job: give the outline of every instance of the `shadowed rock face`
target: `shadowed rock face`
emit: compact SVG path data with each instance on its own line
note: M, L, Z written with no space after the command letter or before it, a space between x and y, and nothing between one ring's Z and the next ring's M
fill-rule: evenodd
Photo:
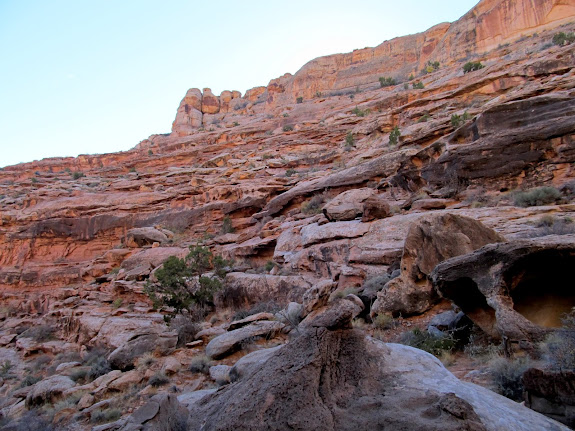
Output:
M572 234L561 237L552 236L536 241L520 241L511 243L491 244L466 255L455 257L439 264L431 274L432 283L440 294L454 302L479 326L490 335L497 338L504 336L512 340L531 340L541 338L546 332L544 328L560 326L560 316L575 306L575 294L566 282L570 277L569 269L575 262L575 238Z

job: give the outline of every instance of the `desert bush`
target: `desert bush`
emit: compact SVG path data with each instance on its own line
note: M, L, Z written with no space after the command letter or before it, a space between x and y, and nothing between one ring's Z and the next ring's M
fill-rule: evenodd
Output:
M380 86L381 88L391 86L396 85L396 82L394 78L390 77L379 77Z
M73 371L72 372L69 376L74 382L79 383L85 383L88 375L88 370L86 369L78 369Z
M31 338L37 342L44 342L49 341L54 339L55 328L49 325L38 325L40 326L35 326L28 329L23 332L19 335L19 339L21 337Z
M350 148L355 147L355 140L352 132L348 132L345 139L345 148Z
M42 378L31 374L27 374L21 381L18 387L21 388L25 387L30 386L42 380Z
M575 224L570 217L561 218L549 215L544 215L535 224L537 229L528 236L533 237L537 237L551 235L566 235L575 233Z
M290 132L294 130L294 126L292 125L285 125L282 130L285 132Z
M184 347L188 343L194 341L196 335L201 329L201 327L189 314L187 315L180 314L174 318L170 321L170 328L176 331L178 335L177 347Z
M303 103L303 97L297 97L296 99L296 103L299 104Z
M111 367L108 361L105 357L98 357L92 361L87 365L91 365L90 369L87 373L85 377L91 381L97 378L110 372L111 371Z
M213 295L223 287L223 280L227 271L227 267L232 263L225 260L220 256L213 254L208 247L197 245L191 245L187 256L183 259L171 255L156 272L157 283L148 282L144 290L153 302L156 308L170 307L172 311L165 317L168 322L179 313L188 312L196 306L204 308L213 306Z
M451 123L452 127L457 128L458 128L464 124L469 118L469 115L466 110L461 116L457 114L453 114L451 117Z
M297 172L295 169L291 168L290 168L286 170L285 175L286 177L290 177L298 173Z
M112 307L113 309L117 309L121 307L123 303L123 299L121 298L116 298L112 303Z
M233 315L232 319L233 321L240 320L252 315L263 312L266 312L274 314L282 310L282 308L277 302L273 301L266 301L264 302L260 302L250 307L249 309L239 310Z
M267 261L264 267L264 269L266 272L270 272L272 269L276 267L276 263L270 260L271 261Z
M474 71L480 70L480 69L484 68L484 64L483 66L481 62L468 62L463 66L463 70L464 74Z
M420 117L417 121L417 123L426 122L431 118L429 114L430 113L426 113Z
M75 180L77 180L83 177L85 177L85 174L83 172L77 171L72 173L72 178Z
M120 410L115 408L110 408L103 410L96 410L91 413L90 421L93 423L98 424L108 423L116 420L120 418L122 414Z
M198 355L191 359L189 370L193 373L200 373L208 375L210 366L211 366L211 362L210 358L205 355Z
M151 376L148 381L148 384L154 387L158 387L166 385L170 382L170 379L162 372L157 372Z
M363 110L356 106L351 112L355 115L359 117L363 117L370 114L368 113L372 112L368 109Z
M412 85L413 89L424 89L425 87L423 83L424 82L418 81L420 82L414 83Z
M537 206L550 204L561 198L561 193L555 187L544 186L525 191L515 192L513 195L514 205L522 207Z
M528 357L523 358L509 359L500 357L490 362L489 371L492 377L495 391L500 394L515 401L522 401L524 386L523 388L522 377L525 371L531 367L531 362Z
M433 72L439 69L440 65L440 62L438 61L430 61L432 60L428 61L424 68L422 70L422 74L432 73Z
M555 369L562 370L575 370L575 309L569 313L562 316L562 327L547 336L541 346L548 363Z
M552 40L553 44L560 46L567 45L565 44L570 44L575 41L575 33L571 32L569 33L559 32L554 35Z
M396 324L396 322L392 315L386 314L378 314L373 320L373 324L374 328L382 330L386 330L395 328Z
M0 365L0 377L4 377L8 376L11 370L14 366L14 364L9 360L4 360Z
M341 290L337 290L331 293L329 298L329 302L331 302L337 299L344 298L348 295L352 294L353 295L358 295L359 291L359 288L355 287L347 287Z
M1 429L4 431L53 431L55 429L45 416L43 411L39 409L34 409L27 411L17 420L13 420L3 425Z
M400 343L420 349L432 354L437 357L441 356L442 352L446 351L450 352L456 347L456 341L452 335L447 334L441 337L437 337L428 333L427 331L422 331L418 328L416 328L411 331L404 332L400 338Z
M223 217L223 219L221 231L222 234L226 234L235 232L235 230L233 227L231 218L227 215Z
M321 212L321 209L326 199L324 194L316 194L308 201L304 202L301 206L301 212L305 214L317 214Z
M399 137L402 135L398 126L395 126L390 133L389 138L389 144L390 146L395 145L397 145Z
M362 288L365 291L370 291L374 292L379 291L383 288L386 283L390 281L389 275L385 273L386 274L380 274L367 278L364 282Z

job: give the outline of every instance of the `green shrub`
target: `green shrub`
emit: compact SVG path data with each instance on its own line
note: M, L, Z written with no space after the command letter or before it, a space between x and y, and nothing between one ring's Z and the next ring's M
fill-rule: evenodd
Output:
M289 132L294 130L294 126L292 125L285 125L282 130L285 132Z
M10 360L4 360L0 366L0 376L3 377L7 376L10 372L11 370L14 366Z
M572 310L569 314L565 314L562 318L562 327L556 330L547 336L541 347L546 354L546 358L549 363L554 369L563 370L575 370L575 310Z
M231 218L227 215L223 217L223 219L221 231L222 234L226 234L235 232L235 230L233 227Z
M266 272L270 272L272 269L276 267L276 263L270 260L271 261L267 261L264 267L264 268Z
M425 88L423 82L419 81L420 82L414 83L412 85L413 89L423 89Z
M359 117L363 117L369 114L370 112L370 110L369 109L363 110L359 108L356 106L351 112L357 116Z
M565 44L570 44L575 41L575 33L571 32L569 33L559 32L554 35L552 40L553 44L560 46L567 45Z
M121 307L123 302L123 299L121 298L116 298L112 303L112 307L113 309L117 309Z
M110 372L111 371L111 367L108 361L105 356L100 356L89 361L87 365L91 365L90 369L87 373L85 377L91 381L97 378Z
M348 132L345 139L345 148L351 148L355 147L355 140L352 132Z
M26 330L19 335L19 339L21 337L31 338L37 342L44 342L52 340L55 338L54 335L55 330L52 326L48 325L41 325L39 326L35 326Z
M453 351L456 345L456 340L451 335L447 335L440 337L433 336L426 331L422 331L418 328L416 328L411 331L405 332L401 335L400 343L420 349L432 354L437 357L441 356L443 352L449 352Z
M424 68L422 70L422 74L432 73L433 72L439 69L440 65L441 64L437 61L428 61Z
M84 369L79 369L72 371L72 372L69 376L74 382L78 383L82 383L86 381L88 374L88 370Z
M171 307L172 311L166 316L167 322L179 313L189 312L196 306L202 308L213 305L213 295L222 288L223 279L227 271L226 269L231 263L218 256L214 256L209 248L198 245L191 245L188 254L185 259L178 258L174 256L169 257L155 274L158 281L154 283L148 282L144 290L153 302L156 308Z
M363 291L376 292L382 290L385 284L390 281L389 275L385 274L380 274L368 278L365 280L362 287Z
M211 359L205 355L199 355L192 358L189 369L193 373L198 373L209 374L209 369L211 365Z
M512 360L503 357L499 357L491 362L489 366L489 370L493 380L495 391L500 394L515 401L521 401L523 398L523 393L524 387L522 381L522 377L525 371L531 367L531 361L527 358L519 358Z
M318 91L315 93L315 97L317 98L321 98L322 97L322 93Z
M97 424L108 423L116 420L120 418L122 414L120 410L115 408L110 408L103 410L96 410L91 413L90 420L93 423Z
M290 168L286 170L285 175L286 177L290 177L298 173L297 172L295 169L291 168Z
M321 209L325 201L325 196L322 194L316 194L308 201L302 203L301 208L301 212L305 214L317 214L321 212Z
M474 71L480 70L480 69L484 68L484 64L483 66L481 62L468 62L463 66L463 70L464 74Z
M379 77L380 86L381 88L391 86L396 85L396 82L394 78L390 77Z
M19 388L30 386L42 380L42 378L31 374L27 374L22 380L19 385Z
M425 113L424 115L420 117L417 121L417 123L426 122L431 118L429 114L430 113Z
M150 148L148 151L148 156L154 155L153 154L153 152Z
M297 97L296 99L296 103L299 104L303 103L303 97Z
M170 379L162 372L157 372L151 376L148 381L148 384L154 387L158 387L163 386L169 383Z
M409 85L408 83L404 83L403 88L405 89L403 90L407 90L409 89Z
M556 201L561 198L561 193L554 187L545 186L514 193L513 196L514 204L521 207L538 206L554 203Z
M239 310L232 316L232 321L241 320L247 317L258 313L265 312L275 314L281 311L282 307L274 301L267 301L255 304L248 309Z
M457 128L458 128L464 124L469 118L469 115L466 110L463 115L453 114L451 117L451 123L452 127Z
M378 314L373 321L374 328L382 330L386 330L395 328L396 324L396 322L392 315L386 314Z
M85 174L82 172L76 171L78 172L73 172L72 177L74 180L78 180L80 178L85 177Z
M390 146L395 145L397 145L399 137L402 135L398 126L395 126L390 133L389 138L389 144Z

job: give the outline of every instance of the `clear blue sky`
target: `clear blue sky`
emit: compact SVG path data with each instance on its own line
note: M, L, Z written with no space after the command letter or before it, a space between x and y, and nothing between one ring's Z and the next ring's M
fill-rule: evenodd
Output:
M478 0L407 0L399 1L377 0L351 1L329 0L255 1L113 0L0 0L0 167L48 157L111 152L127 150L152 134L169 132L178 106L187 89L209 87L217 94L224 90L247 91L287 72L294 73L306 62L316 57L375 45L394 37L419 32L441 22L456 20L476 4Z

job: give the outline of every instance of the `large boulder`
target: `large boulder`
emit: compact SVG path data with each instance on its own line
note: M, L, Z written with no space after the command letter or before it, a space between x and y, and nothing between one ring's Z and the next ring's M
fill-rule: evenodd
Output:
M427 277L437 264L452 257L468 253L490 243L504 241L503 237L478 221L467 217L446 213L437 215L420 218L410 226L405 242L401 262L401 275L387 283L384 288L378 293L377 298L372 308L372 314L387 313L410 315L422 313L431 308L439 299Z
M359 332L351 328L348 308L354 307L355 302L342 299L316 319L315 323L290 343L266 355L239 380L212 393L202 394L187 404L192 421L187 429L234 430L353 430L376 429L411 430L494 430L501 431L542 429L559 431L567 428L506 398L473 384L460 382L432 355L407 346L388 344L365 337Z
M149 245L156 243L162 244L168 241L168 236L171 232L163 230L157 229L154 227L144 227L142 228L137 228L131 229L127 231L126 236L125 242L126 246L131 248L138 247L140 248Z
M34 384L31 388L26 397L26 406L29 408L42 405L46 403L52 403L62 397L63 393L67 390L75 386L75 382L66 376L59 375L55 375Z
M174 333L168 332L163 334L150 333L136 334L124 344L113 351L108 358L110 365L114 368L124 370L134 367L134 361L145 353L156 352L163 355L168 354L176 348L178 336Z
M201 109L204 114L217 114L220 110L220 103L218 97L213 94L210 88L204 88L203 91L202 105Z
M343 221L352 220L363 214L364 201L378 193L373 189L369 188L361 188L359 189L354 189L343 192L325 204L322 210L324 214L329 221Z
M240 347L242 342L261 336L267 336L279 332L284 326L281 322L275 321L259 321L246 326L227 332L216 337L210 341L206 347L206 355L212 358L220 358L232 353Z
M575 293L567 282L571 277L570 269L575 263L575 234L563 236L550 236L533 240L527 240L487 245L479 250L444 261L433 270L430 277L435 288L442 296L451 300L484 331L494 338L505 338L511 341L535 341L543 338L549 328L561 326L560 318L562 314L570 311L575 304Z

